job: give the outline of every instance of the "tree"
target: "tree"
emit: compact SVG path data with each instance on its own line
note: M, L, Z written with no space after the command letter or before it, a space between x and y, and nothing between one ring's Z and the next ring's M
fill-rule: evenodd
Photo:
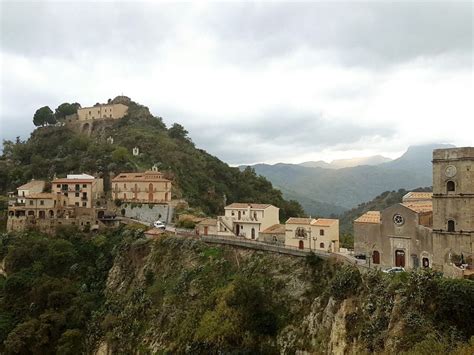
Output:
M67 103L63 103L56 108L55 113L55 117L56 119L60 119L73 114L77 113L78 108L82 106L78 103L71 103L73 104Z
M169 135L172 138L184 140L188 139L188 131L181 125L175 122L169 130L168 129Z
M52 124L56 123L56 120L52 110L47 106L44 106L37 110L34 115L33 119L33 123L37 126L44 126L48 124Z

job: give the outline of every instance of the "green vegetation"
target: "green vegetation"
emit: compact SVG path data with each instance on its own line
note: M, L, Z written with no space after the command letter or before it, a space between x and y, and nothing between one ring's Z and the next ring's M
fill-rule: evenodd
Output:
M54 175L61 176L71 172L81 172L103 176L107 185L109 174L127 171L137 171L149 169L155 164L173 181L173 198L186 198L192 207L197 207L207 214L214 215L222 212L225 203L240 202L270 203L280 207L282 221L291 216L298 216L303 214L302 208L297 202L284 200L280 191L274 189L269 181L259 176L250 168L242 172L237 168L232 168L217 158L196 147L188 136L186 130L178 123L167 129L161 118L152 116L146 107L132 102L127 102L129 109L127 116L122 119L108 123L97 121L93 122L92 137L76 133L67 127L51 126L38 128L27 141L4 141L3 146L3 154L0 158L0 194L12 189L32 178L52 179ZM73 105L63 104L57 110L61 116ZM134 156L130 153L136 145L140 150L139 156ZM114 139L114 144L108 144L106 140L111 135Z
M104 343L112 353L268 353L306 351L313 353L329 353L334 350L330 334L339 334L338 343L345 343L357 353L438 353L471 354L474 348L472 321L474 314L474 281L445 279L431 270L391 275L376 270L363 275L353 266L342 265L334 260L324 260L313 254L305 259L208 245L195 239L164 236L155 240L145 239L140 228L125 228L98 235L80 233L76 229L62 228L54 238L46 237L33 231L16 235L2 234L0 240L0 257L5 260L6 276L0 277L0 352L8 354L25 353L53 353L62 354L93 353Z
M43 126L56 123L56 119L53 113L53 111L47 106L46 106L39 108L35 113L33 118L33 122L35 126Z

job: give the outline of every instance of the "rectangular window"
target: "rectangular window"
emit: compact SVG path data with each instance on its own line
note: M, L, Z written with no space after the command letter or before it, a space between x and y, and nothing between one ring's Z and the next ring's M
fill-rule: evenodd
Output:
M75 206L79 206L79 202L75 202Z
M31 205L33 205L33 200L30 200L29 203Z
M83 184L82 187L85 188L88 186L85 184Z
M40 205L44 205L44 200L40 200Z
M322 229L320 229L320 236L324 236L324 230Z
M80 193L79 195L79 192L76 192L75 195L75 197L79 197Z
M80 185L78 184L75 185L75 190L79 190L80 189Z
M87 205L86 201L85 203L84 201L82 204L83 207L86 207Z
M62 186L59 184L57 184L57 188L60 188Z

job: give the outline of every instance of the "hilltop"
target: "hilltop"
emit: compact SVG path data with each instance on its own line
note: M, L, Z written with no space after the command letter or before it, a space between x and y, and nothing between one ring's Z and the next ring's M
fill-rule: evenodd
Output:
M256 175L253 169L249 168L241 171L228 165L220 160L195 146L184 127L176 123L167 129L161 117L153 116L147 108L125 97L118 97L110 102L128 105L128 113L124 118L113 120L95 120L89 134L83 134L75 128L61 123L37 128L26 141L3 141L3 153L0 157L0 193L4 194L31 179L51 179L55 176L63 176L69 173L86 173L104 178L106 187L111 175L126 171L141 171L149 169L155 164L173 183L173 198L185 198L191 206L207 214L214 215L220 212L226 203L230 203L235 201L273 204L281 209L280 217L284 220L289 216L302 215L301 205L294 201L286 201L279 190L275 189L267 179ZM140 152L136 157L132 153L133 147L138 147ZM113 138L113 143L106 139Z

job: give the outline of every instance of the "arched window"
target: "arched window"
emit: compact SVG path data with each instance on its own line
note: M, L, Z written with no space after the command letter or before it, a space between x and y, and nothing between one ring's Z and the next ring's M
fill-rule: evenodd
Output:
M424 268L428 268L430 266L429 263L429 259L427 257L423 257L422 260L422 265Z
M454 232L455 230L455 221L453 220L448 220L447 227L447 231L450 232Z
M372 255L373 263L374 264L380 264L380 253L376 250L374 250Z
M320 248L324 248L324 244L322 241L320 244Z
M446 185L447 187L447 192L454 192L455 190L455 185L454 181L450 181L452 180L448 181Z

